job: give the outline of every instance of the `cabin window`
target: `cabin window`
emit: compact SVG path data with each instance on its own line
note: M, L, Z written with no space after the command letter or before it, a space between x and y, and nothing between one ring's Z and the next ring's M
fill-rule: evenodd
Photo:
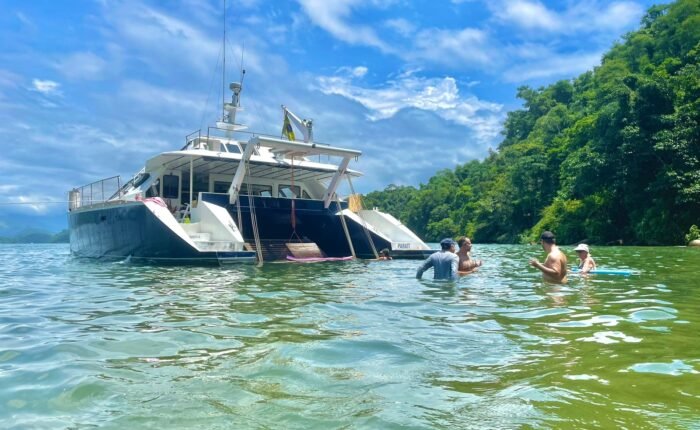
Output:
M229 189L230 186L230 182L216 181L214 183L214 188L213 192L216 193L227 193Z
M209 192L209 176L196 173L195 172L193 180L194 184L194 189L192 197L193 200L197 200L199 192ZM188 202L190 199L190 175L189 171L182 171L182 178L181 182L182 186L182 196L181 200L184 202Z
M280 184L278 190L278 194L280 198L297 198L300 194L300 186L294 186L287 184Z
M163 198L170 199L175 199L179 198L179 177L175 175L164 175L162 178Z
M190 198L190 194L189 190L190 190L189 174L188 172L184 172L182 177L181 178L181 188L182 192L181 201L184 202L189 202Z
M194 179L194 190L193 199L197 199L200 192L210 192L209 187L209 175L199 174L195 172Z
M239 146L235 144L230 143L228 143L224 145L226 146L227 152L232 153L240 154L241 152L241 150Z
M263 185L251 184L251 191L253 195L265 197L272 197L272 186L270 185Z
M267 197L272 197L272 185L250 184L250 194L249 191L248 184L243 183L241 187L241 194L246 195L251 194L249 195Z

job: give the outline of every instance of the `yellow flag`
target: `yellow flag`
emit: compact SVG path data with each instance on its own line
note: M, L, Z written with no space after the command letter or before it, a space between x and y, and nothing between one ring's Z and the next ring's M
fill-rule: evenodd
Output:
M288 140L293 141L295 140L295 137L293 129L288 117L288 116L285 112L284 125L283 123L282 135L286 137Z

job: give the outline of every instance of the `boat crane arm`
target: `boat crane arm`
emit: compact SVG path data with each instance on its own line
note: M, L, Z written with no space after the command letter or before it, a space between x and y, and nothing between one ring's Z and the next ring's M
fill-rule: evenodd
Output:
M282 105L282 109L285 116L289 118L290 122L302 133L304 138L304 142L313 142L313 120L301 119L287 108L286 106Z
M235 174L228 191L230 204L237 204L237 200L240 194L241 188L246 171L246 165L250 159L257 142L253 142L251 138L246 146L245 150L243 153Z

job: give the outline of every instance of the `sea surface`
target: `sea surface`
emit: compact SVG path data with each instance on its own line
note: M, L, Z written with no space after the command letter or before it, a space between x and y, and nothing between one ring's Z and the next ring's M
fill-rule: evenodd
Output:
M101 263L71 258L68 245L0 245L0 429L150 428L155 429L484 429L559 428L700 429L700 248L670 247L593 247L592 253L601 267L638 269L639 275L572 277L566 286L547 285L527 263L530 257L544 258L542 250L534 246L474 245L474 255L485 260L482 270L455 283L446 283L414 279L418 261L361 261L318 263L268 263L262 267L188 268L144 266L121 262ZM573 247L563 247L573 264Z

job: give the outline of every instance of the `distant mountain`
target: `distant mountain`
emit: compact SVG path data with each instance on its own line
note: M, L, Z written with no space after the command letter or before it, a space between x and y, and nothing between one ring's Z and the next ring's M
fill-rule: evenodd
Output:
M69 234L68 230L62 230L61 232L54 234L43 230L33 229L27 229L11 237L0 237L0 243L69 243Z
M58 233L53 235L51 239L51 243L69 243L70 241L69 231L68 229L64 229Z

